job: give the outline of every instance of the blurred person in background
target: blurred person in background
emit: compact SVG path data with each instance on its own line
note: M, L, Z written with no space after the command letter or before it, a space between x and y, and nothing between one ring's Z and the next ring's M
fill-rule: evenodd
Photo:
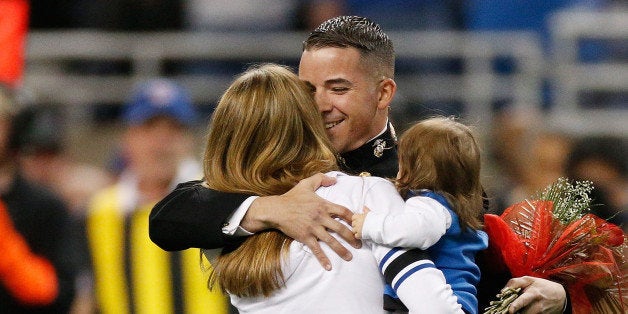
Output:
M558 131L544 130L539 130L535 131L531 131L530 138L525 148L522 150L524 155L523 164L523 173L518 184L512 187L503 198L500 209L503 210L512 204L517 203L543 190L548 186L559 178L565 176L564 170L567 161L567 157L571 148L571 136Z
M43 105L38 107L34 105L20 111L15 118L16 130L19 135L19 149L17 153L17 159L24 177L54 191L62 197L68 205L71 212L75 217L82 217L88 201L96 191L111 183L113 175L102 168L74 160L67 152L64 125L61 114L55 108Z
M506 108L497 113L491 126L491 135L492 139L489 144L491 156L495 165L494 173L491 174L491 194L494 198L490 211L496 214L501 214L504 209L527 198L544 189L558 178L565 175L565 168L567 157L572 145L572 136L562 131L549 129L543 125L539 110L512 110L512 108Z
M151 242L148 236L148 214L153 205L171 191L178 182L202 177L202 170L193 152L193 138L190 132L198 118L188 91L170 80L159 79L145 82L138 86L123 109L124 132L121 141L125 167L117 182L97 193L91 202L87 218L87 235L92 258L94 279L98 310L102 313L219 313L226 311L226 300L221 294L208 292L199 267L199 250L191 250L172 253L164 252Z
M624 137L605 135L590 135L577 139L567 157L566 170L567 177L573 180L587 180L593 183L594 188L591 194L593 199L592 213L617 225L621 226L624 232L628 232L628 139Z
M505 108L497 114L492 129L490 147L492 156L496 163L496 167L490 177L491 213L500 214L510 205L524 200L545 189L548 185L563 175L566 158L571 146L571 137L557 130L546 129L540 121L539 110L513 110L513 108ZM477 291L481 309L486 308L505 284L510 288L522 287L521 296L512 303L509 314L520 310L524 313L571 313L571 303L565 289L559 284L548 280L526 276L508 280L511 274L497 273L490 266L492 262L480 253L478 264L482 265L482 277Z
M77 264L76 291L76 297L72 309L72 313L92 313L94 308L93 287L91 283L89 253L84 235L85 218L88 202L97 191L112 183L113 175L105 170L93 165L75 160L67 153L64 125L59 111L55 107L44 105L33 105L20 111L14 119L14 134L19 148L16 152L16 158L21 172L25 178L54 192L61 197L68 206L69 212L72 222L72 238L74 246L71 251Z
M24 67L24 47L29 21L29 1L21 0L1 0L0 5L0 108L0 313L68 313L74 296L75 260L71 250L73 246L72 227L66 206L59 197L49 190L30 181L22 175L17 159L18 152L21 148L21 135L18 130L19 122L15 121L15 115L18 111L18 103L14 95L21 86Z
M73 252L72 227L68 210L62 200L51 191L28 180L21 175L16 159L16 154L20 147L20 134L16 131L13 119L17 106L8 88L0 88L0 313L68 313L74 297L75 270L77 266Z

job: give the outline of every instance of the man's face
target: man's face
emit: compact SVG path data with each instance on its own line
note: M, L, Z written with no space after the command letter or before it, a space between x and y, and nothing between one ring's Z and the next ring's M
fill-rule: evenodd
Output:
M354 48L335 48L329 47L302 52L299 68L299 78L306 82L311 88L316 102L322 115L328 135L335 149L341 153L356 149L374 137L384 128L388 112L378 107L379 101L379 81L368 73L361 64L359 51Z
M125 136L126 151L129 159L129 164L137 175L143 178L150 178L156 180L170 180L175 176L178 164L181 159L187 153L189 143L183 126L174 120L167 117L159 116L148 120L141 124L129 126Z

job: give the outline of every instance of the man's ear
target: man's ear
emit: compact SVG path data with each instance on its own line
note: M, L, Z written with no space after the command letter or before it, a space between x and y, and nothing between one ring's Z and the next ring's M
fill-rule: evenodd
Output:
M378 107L378 109L386 109L391 103L396 92L397 86L395 81L391 78L384 78L379 84Z

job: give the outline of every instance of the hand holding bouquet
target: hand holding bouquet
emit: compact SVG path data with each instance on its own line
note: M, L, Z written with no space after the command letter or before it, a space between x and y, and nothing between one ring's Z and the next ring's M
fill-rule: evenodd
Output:
M626 256L628 246L622 230L617 226L589 213L591 202L589 194L593 187L590 182L577 182L573 185L563 177L530 200L526 200L507 208L501 216L485 214L485 229L489 236L489 255L498 263L503 263L514 277L529 276L548 279L562 284L570 295L573 313L625 313L628 308L628 282Z

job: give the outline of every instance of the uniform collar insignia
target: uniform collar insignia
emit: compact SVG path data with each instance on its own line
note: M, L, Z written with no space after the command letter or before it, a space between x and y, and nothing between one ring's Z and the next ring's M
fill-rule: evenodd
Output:
M341 169L350 173L358 173L367 169L373 165L377 164L382 160L387 159L391 156L396 156L396 146L397 142L394 130L389 122L387 130L377 137L355 150L343 153L339 156L338 161Z
M373 142L372 147L374 147L373 154L375 157L380 158L383 156L385 150L393 148L397 142L396 132L395 132L394 128L391 123L388 123L388 129L390 133L390 139L382 138L378 138ZM392 145L388 145L387 140L391 140L392 141Z
M387 144L385 140L383 139L379 139L375 140L372 146L373 148L374 146L373 154L375 157L380 158L381 158L384 152L384 150L393 148L391 147L393 146L386 147Z

